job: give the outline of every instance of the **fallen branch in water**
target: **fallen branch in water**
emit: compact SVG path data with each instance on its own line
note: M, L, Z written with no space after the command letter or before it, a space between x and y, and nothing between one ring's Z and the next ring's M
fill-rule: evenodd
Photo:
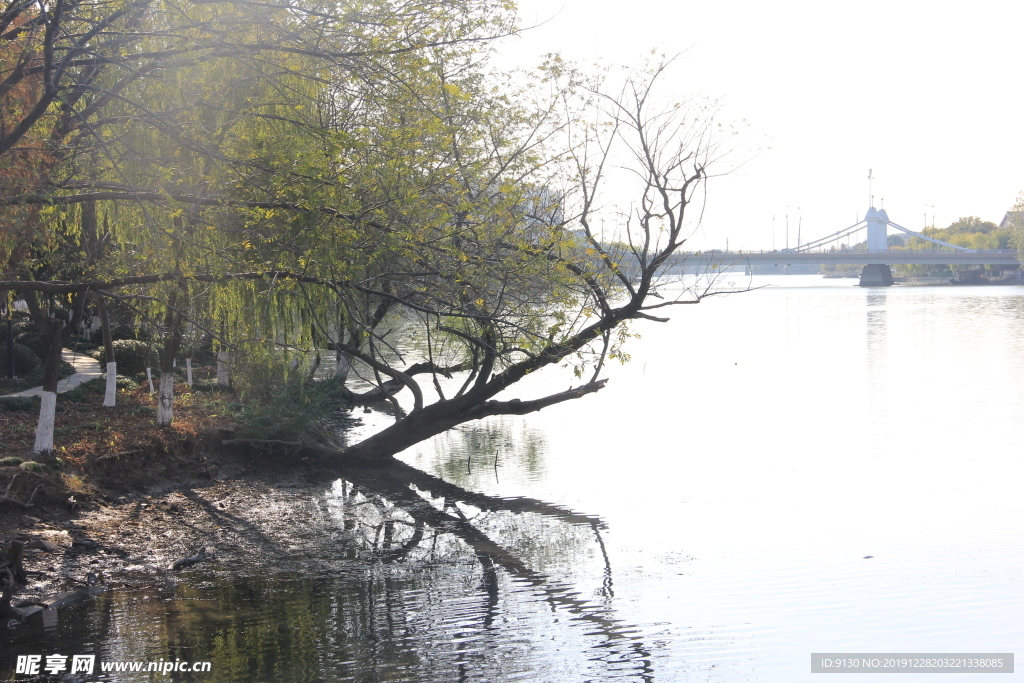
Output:
M171 569L176 570L196 564L207 559L207 549L204 545L195 556L183 558L177 561L172 565Z

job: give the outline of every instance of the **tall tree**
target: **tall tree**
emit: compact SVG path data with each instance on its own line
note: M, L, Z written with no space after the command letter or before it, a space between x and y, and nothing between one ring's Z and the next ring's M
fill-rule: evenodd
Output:
M300 151L288 159L263 159L258 147L276 138L291 139L320 125L299 112L342 92L332 75L344 73L348 82L395 76L388 59L435 45L467 45L509 31L509 11L487 3L469 6L444 0L413 5L400 2L355 2L342 7L292 2L249 4L214 2L183 7L163 0L146 0L128 5L57 0L53 5L10 4L0 21L0 40L6 47L0 92L6 117L0 135L0 159L21 183L9 186L1 202L12 227L4 230L5 271L14 271L20 262L34 264L22 277L79 280L171 267L211 273L223 272L224 255L248 251L251 245L233 229L250 219L240 207L305 214L324 210L309 196L309 188L325 182L304 171L325 168L293 163L306 156ZM38 219L39 206L79 204L103 213L104 239L113 238L112 248L97 251L82 240L91 232L85 226L56 233ZM55 376L62 340L80 319L82 306L71 300L76 317L56 323L53 306L32 305L38 326L55 334L46 376ZM69 246L91 250L87 273L76 265L64 271L60 256ZM180 337L181 314L168 309L162 317L177 328L163 330L169 341ZM32 245L18 262L12 245ZM36 447L46 451L52 442L44 437ZM38 140L37 148L25 155L23 147Z
M187 317L213 330L252 365L283 367L284 355L330 340L343 367L351 364L374 387L363 393L344 388L349 401L392 400L396 423L344 452L351 458L380 459L465 421L501 414L523 414L601 390L607 361L624 358L629 324L663 307L700 300L708 290L689 290L686 299L659 298L661 266L681 247L692 225L686 213L718 152L710 121L686 105L657 107L653 88L663 67L633 74L623 90L610 95L555 59L545 66L543 82L517 91L482 68L485 41L509 30L510 6L500 3L357 3L347 6L214 2L182 7L162 0L126 6L60 5L42 11L37 37L42 94L7 137L0 156L43 124L58 160L32 191L0 199L5 206L43 206L53 219L35 224L35 253L21 279L0 285L27 292L37 317L61 321L55 340L81 318L86 291L140 302L165 334L160 422L172 421L173 359ZM628 164L633 173L632 206L616 239L595 227L608 165ZM533 372L571 364L580 383L564 391L523 400L502 400L498 396ZM192 282L208 285L202 307L191 303ZM95 227L99 213L110 248L96 249ZM413 339L417 357L402 351Z

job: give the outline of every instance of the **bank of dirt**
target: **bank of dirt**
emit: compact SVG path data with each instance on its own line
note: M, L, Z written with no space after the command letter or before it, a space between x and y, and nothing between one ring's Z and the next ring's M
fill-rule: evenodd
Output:
M134 390L119 393L117 407L104 409L101 396L66 403L58 413L55 457L43 466L13 464L12 458L35 463L25 435L33 432L37 415L33 411L0 412L0 463L0 494L7 490L8 501L0 502L0 539L7 548L15 539L25 544L24 568L30 573L28 583L16 591L12 605L34 600L48 602L89 582L101 582L110 590L175 572L173 565L181 559L201 557L193 571L232 563L232 559L275 552L275 544L266 542L266 528L288 523L288 513L267 509L267 502L292 480L327 477L324 473L290 462L280 469L270 456L221 446L237 426L228 405L233 399L229 394L180 392L172 427L156 427L146 383Z

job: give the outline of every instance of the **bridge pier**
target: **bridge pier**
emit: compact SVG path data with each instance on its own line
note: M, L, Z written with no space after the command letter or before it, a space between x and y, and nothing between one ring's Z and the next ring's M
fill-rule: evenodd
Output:
M870 287L889 286L893 285L894 281L890 265L884 264L869 264L864 266L860 278L859 286L864 287Z

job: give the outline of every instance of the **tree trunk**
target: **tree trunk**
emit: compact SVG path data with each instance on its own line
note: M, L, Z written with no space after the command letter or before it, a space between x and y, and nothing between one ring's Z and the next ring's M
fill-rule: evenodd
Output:
M11 305L8 304L6 323L6 333L7 337L6 342L7 364L6 372L8 379L14 380L16 376L15 366L14 335L12 325L12 316Z
M350 359L344 352L337 350L336 353L336 360L335 377L339 379L341 384L343 385L347 382L347 377L352 367Z
M41 399L40 410L35 436L33 452L37 454L51 453L53 449L53 442L55 418L56 392L44 391L40 395Z
M56 392L58 387L60 365L62 358L62 333L65 328L58 321L46 316L42 321L36 320L36 325L47 348L44 360L44 370L40 409L35 436L33 452L37 454L48 454L52 452L55 421Z
M173 421L174 375L175 358L182 342L182 316L176 313L175 308L178 297L178 291L182 286L180 282L178 287L170 292L168 299L168 310L165 318L166 334L161 365L160 387L157 417L157 426L169 426Z
M23 563L24 559L24 542L17 540L12 540L8 547L3 561L0 566L4 566L9 569L16 584L23 585L27 584L27 575L25 571Z
M608 380L599 380L534 400L513 399L508 401L486 400L486 396L475 395L471 392L459 397L432 404L413 412L394 424L339 453L348 459L379 461L389 459L414 445L463 423L498 415L524 415L564 401L573 400L601 390Z
M224 388L230 388L230 363L231 361L229 353L225 350L220 350L217 354L217 376L218 386Z
M113 407L116 403L116 364L112 342L112 336L107 308L103 298L99 296L97 302L105 353L106 371L106 384L103 405L105 407Z
M167 370L161 369L160 385L157 414L157 426L169 426L173 420L174 378L173 370Z

